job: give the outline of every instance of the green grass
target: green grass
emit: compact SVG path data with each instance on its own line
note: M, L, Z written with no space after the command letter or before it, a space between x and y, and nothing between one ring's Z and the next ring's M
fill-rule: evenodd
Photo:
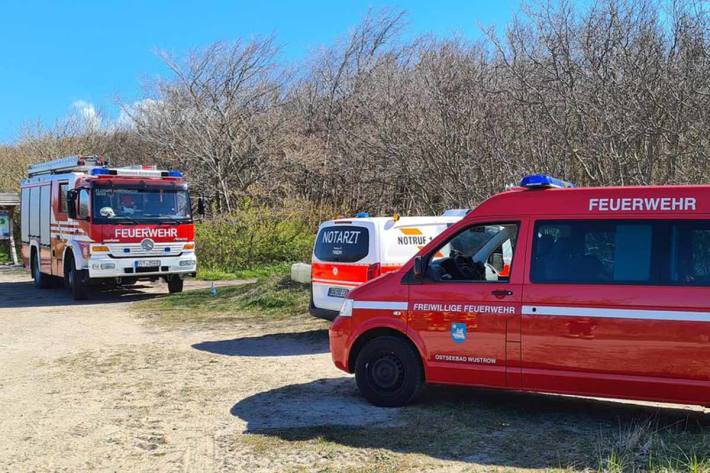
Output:
M0 264L2 264L10 262L11 260L9 253L6 247L2 246L0 246Z
M266 265L256 268L246 269L231 271L216 269L204 269L198 268L197 278L208 281L251 279L270 277L289 274L291 263L276 263L278 264Z
M10 251L9 253L10 248L7 240L0 240L0 264L10 263L12 261L11 258ZM18 259L20 254L18 250Z
M310 294L309 286L293 282L287 277L270 276L256 281L238 285L217 288L217 294L213 296L210 289L188 291L141 302L136 305L138 311L153 318L157 321L167 323L214 322L270 322L288 320L298 323L310 322L314 320L308 313Z

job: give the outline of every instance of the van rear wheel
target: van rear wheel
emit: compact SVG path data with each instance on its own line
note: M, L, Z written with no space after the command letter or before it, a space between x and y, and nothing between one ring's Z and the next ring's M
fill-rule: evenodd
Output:
M382 336L369 341L361 350L356 360L355 375L358 387L363 396L372 404L383 407L397 407L405 405L413 401L419 393L424 383L423 371L418 352L411 345L401 338L392 336Z

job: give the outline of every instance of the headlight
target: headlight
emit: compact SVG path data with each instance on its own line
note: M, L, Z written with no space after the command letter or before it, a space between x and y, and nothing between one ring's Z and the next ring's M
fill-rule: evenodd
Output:
M115 263L103 263L97 264L99 263L95 263L91 265L93 270L102 270L115 269L116 266Z
M348 317L352 316L353 303L353 299L345 299L338 315L344 317Z

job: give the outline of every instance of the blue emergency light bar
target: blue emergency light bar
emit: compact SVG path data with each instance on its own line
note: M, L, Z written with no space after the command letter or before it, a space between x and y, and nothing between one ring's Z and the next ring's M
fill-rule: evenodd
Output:
M576 187L572 183L546 175L540 174L536 175L530 175L523 178L520 183L520 187L533 188L571 188Z
M367 218L369 217L369 213L367 212L358 212L357 214L356 212L355 218Z
M179 178L183 177L183 173L177 170L169 170L167 174L168 177L175 177Z
M94 176L103 175L108 175L110 174L110 170L106 168L94 168L90 170L90 175Z

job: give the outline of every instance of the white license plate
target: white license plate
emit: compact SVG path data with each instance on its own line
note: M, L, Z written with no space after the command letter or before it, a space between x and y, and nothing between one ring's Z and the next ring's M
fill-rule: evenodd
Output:
M139 260L135 262L135 266L139 268L151 267L155 267L160 266L160 260Z
M348 294L349 290L344 288L342 288L332 287L328 289L328 296L331 297L345 298Z

